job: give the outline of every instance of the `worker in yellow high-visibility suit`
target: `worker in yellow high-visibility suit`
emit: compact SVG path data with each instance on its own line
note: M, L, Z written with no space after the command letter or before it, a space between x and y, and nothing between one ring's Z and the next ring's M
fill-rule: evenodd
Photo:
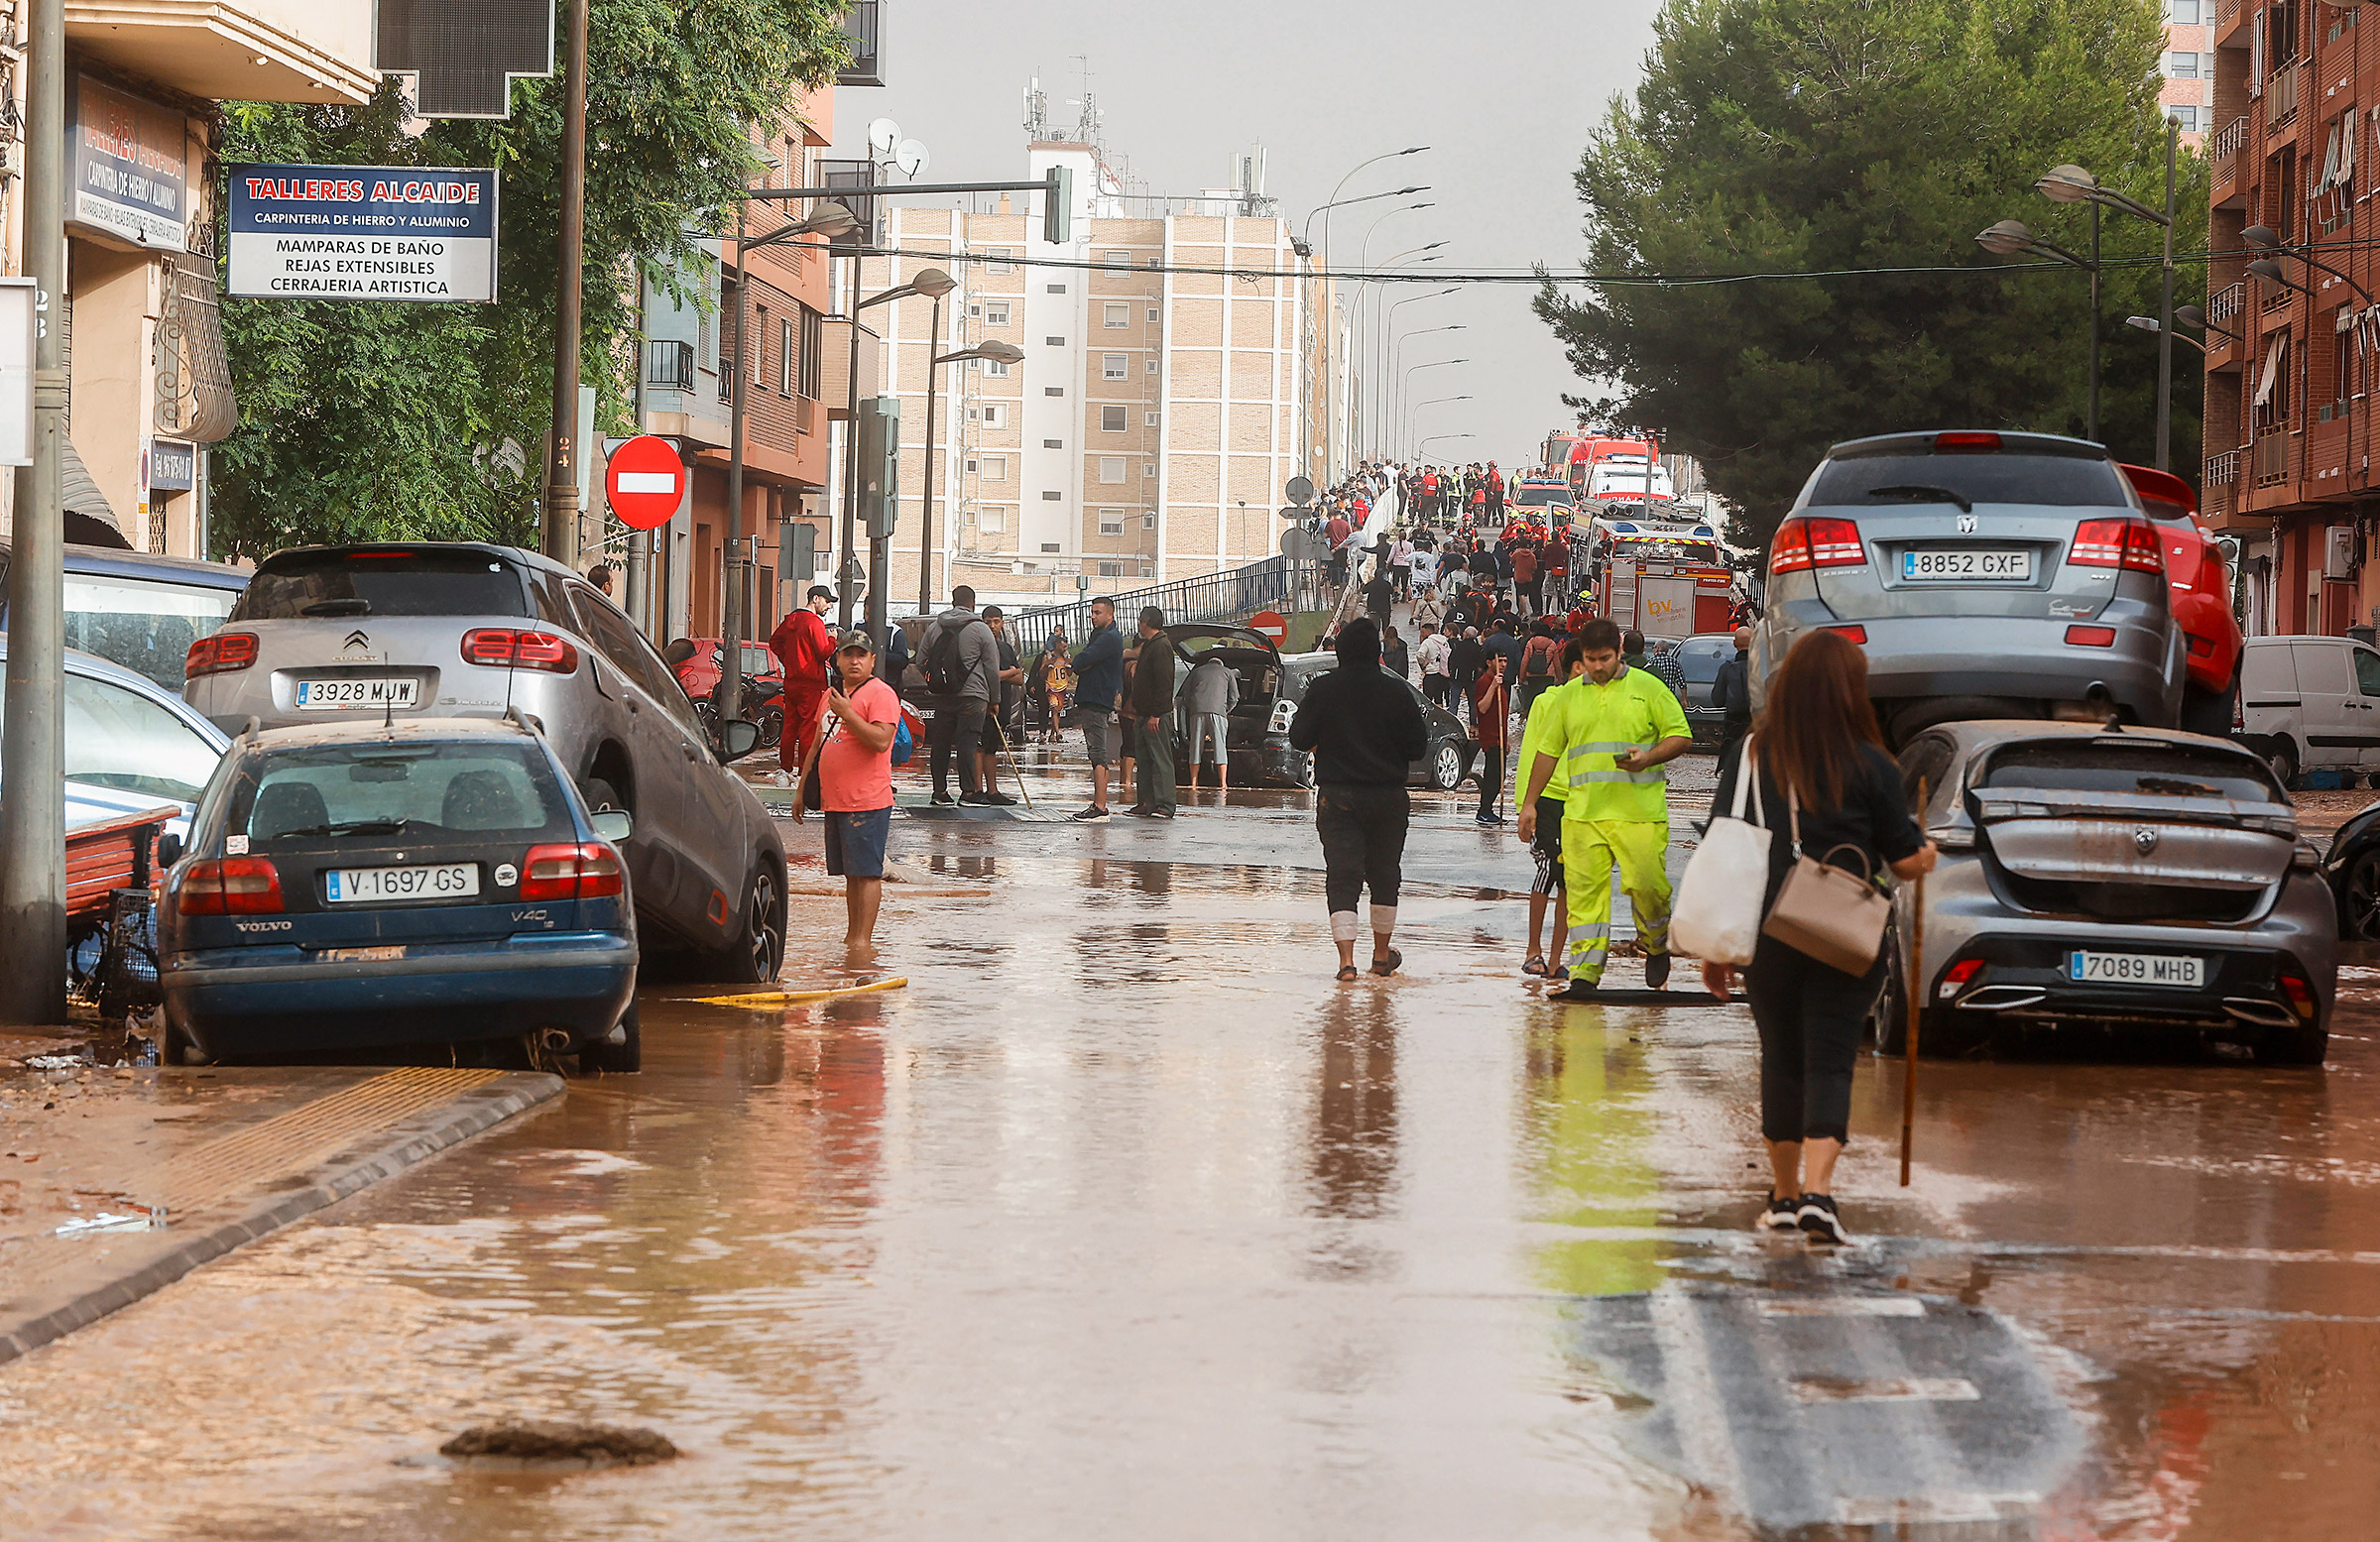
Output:
M1586 624L1579 637L1585 673L1571 685L1559 719L1544 726L1524 773L1527 787L1519 805L1519 835L1533 841L1538 797L1557 774L1567 785L1561 837L1569 928L1568 981L1552 1000L1592 1001L1606 967L1610 936L1611 873L1615 866L1632 910L1638 940L1646 952L1646 984L1660 990L1668 979L1667 930L1672 898L1665 863L1668 834L1665 764L1692 746L1683 706L1672 689L1647 670L1627 667L1621 660L1619 630L1609 619L1599 618Z

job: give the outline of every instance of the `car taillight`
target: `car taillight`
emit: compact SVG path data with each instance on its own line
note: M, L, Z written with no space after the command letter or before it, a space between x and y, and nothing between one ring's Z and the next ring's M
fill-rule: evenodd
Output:
M2301 1017L2311 1019L2316 1015L2316 1003L2310 983L2301 975L2286 968L2280 977L2280 983L2291 1007Z
M1959 960L1943 975L1938 994L1940 999L1947 999L1968 983L1982 968L1983 960L1972 958Z
M241 632L221 632L198 640L191 645L185 656L185 675L193 677L247 669L256 662L259 648L257 635Z
M561 900L594 898L622 894L624 887L623 867L615 849L602 842L539 845L529 850L523 862L519 895L522 900Z
M254 856L196 861L186 868L178 895L177 906L179 913L189 915L278 913L286 908L276 869L272 861Z
M527 668L562 674L576 673L579 653L569 641L551 633L508 628L479 628L468 631L461 641L461 654L466 662L482 666Z
M1815 568L1866 565L1866 553L1855 522L1830 518L1802 518L1786 521L1779 528L1772 551L1770 570L1772 575Z
M2003 448L2000 433L1988 431L1949 431L1936 434L1935 446L1936 452L1993 452Z
M1868 638L1863 625L1855 624L1830 625L1822 629L1842 635L1857 646L1865 646Z
M2137 519L2106 519L2082 521L2077 528L2069 552L2069 561L2078 565L2118 566L2131 570L2160 574L2164 572L2160 540L2153 527Z
M2113 627L2090 625L2070 625L2065 634L2065 642L2071 646L2112 647L2117 634Z

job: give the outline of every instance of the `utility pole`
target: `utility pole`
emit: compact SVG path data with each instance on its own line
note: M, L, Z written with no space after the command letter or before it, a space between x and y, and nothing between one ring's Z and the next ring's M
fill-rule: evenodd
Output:
M2163 248L2155 452L2157 470L2171 471L2171 407L2175 280L2174 235L2176 219L2176 160L2179 126L2169 119L2167 135ZM2311 348L2302 352L2310 358Z
M557 244L557 298L551 434L540 546L546 556L574 567L579 543L578 448L576 444L581 351L589 0L568 0L560 231Z
M721 724L741 718L742 705L742 645L746 624L744 612L745 569L742 559L746 394L749 365L745 356L748 200L739 201L732 307L728 338L732 356L730 460L727 472L726 539L722 545L723 613L720 678L716 698Z
M23 1025L62 1023L66 1018L62 719L63 638L61 485L67 383L62 335L55 321L66 279L64 237L64 0L31 0L24 204L24 267L37 283L34 463L16 474L12 559L6 576L10 631L4 727L0 725L0 761L10 771L0 786L0 1022Z

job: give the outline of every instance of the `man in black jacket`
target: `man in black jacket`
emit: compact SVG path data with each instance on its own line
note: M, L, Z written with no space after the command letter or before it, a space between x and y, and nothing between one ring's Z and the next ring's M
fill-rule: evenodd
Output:
M1383 977L1395 974L1402 957L1391 945L1410 808L1406 785L1411 766L1428 753L1428 733L1418 701L1406 683L1381 669L1379 632L1367 617L1357 617L1339 633L1337 667L1315 678L1289 727L1290 744L1314 757L1317 826L1326 859L1326 891L1341 983L1359 979L1354 950L1359 933L1356 902L1368 885L1370 892L1371 973Z
M1751 708L1748 684L1748 651L1754 639L1750 627L1738 627L1733 634L1735 652L1732 658L1722 663L1712 688L1710 703L1724 710L1720 757L1723 765L1731 749L1749 732Z
M1136 661L1130 684L1130 712L1139 731L1138 800L1127 813L1169 820L1175 817L1177 793L1174 765L1173 720L1175 689L1175 658L1173 647L1163 631L1163 610L1152 606L1140 611Z

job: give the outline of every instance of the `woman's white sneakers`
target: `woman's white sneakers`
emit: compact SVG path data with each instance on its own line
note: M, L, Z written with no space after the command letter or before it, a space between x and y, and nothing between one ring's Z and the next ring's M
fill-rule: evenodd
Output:
M1755 1222L1755 1231L1789 1234L1799 1231L1799 1200L1778 1197L1772 1190L1764 1210Z
M1811 1243L1822 1245L1847 1245L1853 1240L1841 1220L1835 1200L1827 1194L1806 1193L1799 1199L1798 1224Z

